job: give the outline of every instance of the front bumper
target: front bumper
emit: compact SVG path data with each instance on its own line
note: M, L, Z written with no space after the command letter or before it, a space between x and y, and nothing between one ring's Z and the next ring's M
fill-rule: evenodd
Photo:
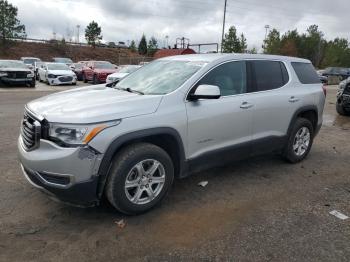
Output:
M25 150L22 144L22 138L19 136L18 144L19 159L21 163L24 175L29 182L36 187L47 193L51 196L61 201L81 206L90 206L98 204L99 200L97 195L98 179L98 171L103 155L89 147L67 148L62 148L51 142L46 140L41 140L39 148L29 152Z
M61 77L51 78L47 78L50 85L68 85L75 84L77 81L77 76L72 76L72 80L66 81L64 80L64 76L59 76Z
M1 81L8 84L25 84L33 82L35 80L32 78L15 78L3 77L2 76Z

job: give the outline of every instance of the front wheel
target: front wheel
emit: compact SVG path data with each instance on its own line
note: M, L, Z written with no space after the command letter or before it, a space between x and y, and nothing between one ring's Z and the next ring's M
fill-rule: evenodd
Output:
M146 143L138 143L127 147L120 152L114 159L110 170L105 192L108 200L118 210L126 214L139 214L147 211L160 203L167 193L171 186L174 178L174 169L172 161L168 154L161 148L155 145Z
M100 82L96 75L94 75L93 78L93 84L96 85L100 83Z
M308 119L303 118L299 118L296 120L288 139L288 142L284 150L283 155L286 160L291 163L297 163L303 160L307 156L311 149L313 141L314 131L312 124Z
M89 81L87 79L85 73L83 73L83 77L81 78L83 78L83 82L86 83Z

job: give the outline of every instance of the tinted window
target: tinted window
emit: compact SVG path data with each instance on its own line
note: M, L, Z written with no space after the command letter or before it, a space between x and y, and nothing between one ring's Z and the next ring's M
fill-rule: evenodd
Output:
M256 84L256 91L263 91L275 89L279 88L285 85L289 80L288 73L283 63L276 61L253 61L252 63L254 68Z
M320 81L319 77L316 72L312 64L310 63L304 63L296 62L292 62L292 66L294 69L298 77L300 82L303 84L311 84L320 83Z
M221 96L225 96L247 93L246 64L244 61L239 61L237 62L231 62L223 64L215 68L202 78L197 85L203 85L201 84L211 85L215 85L219 87L221 92Z

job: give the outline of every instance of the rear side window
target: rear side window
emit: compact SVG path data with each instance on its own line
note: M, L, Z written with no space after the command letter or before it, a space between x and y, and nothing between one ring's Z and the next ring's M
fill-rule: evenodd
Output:
M281 87L285 85L289 80L288 72L283 63L278 61L270 61L261 60L257 61L252 61L253 66L255 74L256 88L255 86L256 91L264 91L276 89Z
M303 84L316 84L320 83L320 81L319 77L316 72L312 64L310 63L293 62L291 63L298 77L299 81Z

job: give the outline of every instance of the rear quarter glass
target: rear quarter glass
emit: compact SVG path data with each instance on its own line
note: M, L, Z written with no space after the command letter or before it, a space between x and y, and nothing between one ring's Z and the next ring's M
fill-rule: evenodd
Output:
M321 83L321 82L317 73L315 69L311 63L295 62L291 62L292 66L299 80L302 84L316 84Z

